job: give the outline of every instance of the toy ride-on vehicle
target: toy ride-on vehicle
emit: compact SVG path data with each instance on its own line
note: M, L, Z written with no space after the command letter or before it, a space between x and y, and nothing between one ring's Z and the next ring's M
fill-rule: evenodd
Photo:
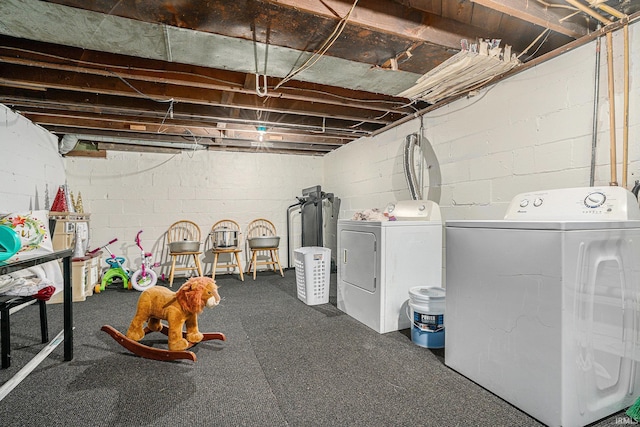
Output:
M104 261L110 266L104 273L100 284L96 284L94 288L95 294L105 290L107 286L114 282L114 280L121 280L124 288L128 289L132 288L129 278L128 272L124 269L123 265L125 261L125 257L117 257L111 252L108 246L116 242L118 238L115 238L105 245L97 248L89 252L89 254L93 254L101 249L105 249L109 254L111 256Z

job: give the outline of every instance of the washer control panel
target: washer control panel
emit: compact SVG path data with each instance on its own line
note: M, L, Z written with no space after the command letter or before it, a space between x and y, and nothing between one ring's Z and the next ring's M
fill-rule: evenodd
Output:
M606 201L606 196L604 193L600 192L594 192L587 195L587 196L584 201L584 203L587 208L591 208L594 209L599 207L603 205Z
M504 219L509 220L554 220L558 221L569 220L640 220L640 208L634 195L629 191L621 187L588 187L546 190L519 194L512 199Z

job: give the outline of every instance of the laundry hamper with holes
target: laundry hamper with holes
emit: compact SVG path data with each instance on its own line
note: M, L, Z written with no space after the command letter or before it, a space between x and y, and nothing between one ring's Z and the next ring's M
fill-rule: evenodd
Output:
M331 249L322 247L304 247L294 250L294 261L297 285L297 297L307 305L312 305L325 304L329 302L329 290L331 259Z

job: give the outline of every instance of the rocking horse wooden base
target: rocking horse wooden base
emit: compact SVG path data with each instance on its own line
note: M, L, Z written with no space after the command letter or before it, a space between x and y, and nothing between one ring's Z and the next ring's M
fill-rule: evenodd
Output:
M131 352L141 357L155 360L166 361L184 359L196 361L196 355L191 351L185 350L179 351L154 348L140 343L129 338L109 325L105 325L100 329L108 334L119 344ZM226 341L226 336L222 333L216 332L214 333L203 333L204 337L202 341L215 340L219 340ZM168 327L163 323L161 333L168 336ZM145 335L153 331L145 327ZM189 348L193 347L196 344L191 342ZM183 337L186 337L186 332L183 331Z

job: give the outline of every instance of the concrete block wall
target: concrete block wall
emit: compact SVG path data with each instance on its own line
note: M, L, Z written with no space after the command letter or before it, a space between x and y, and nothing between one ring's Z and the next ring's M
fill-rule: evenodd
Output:
M423 116L424 136L435 156L428 155L424 165L424 194L440 205L443 220L466 219L502 219L511 198L522 192L557 188L589 186L591 161L596 47L594 41L482 90L475 96L461 99ZM390 202L410 199L403 171L402 147L406 136L422 129L420 120L416 119L377 135L351 143L325 156L324 169L324 184L342 198L340 219L350 219L355 212L376 207L382 209ZM628 190L640 176L640 117L637 113L640 103L640 37L640 23L630 26L631 65ZM606 47L603 39L599 81L600 86L596 120L597 130L595 185L608 185L610 177L609 134ZM618 182L621 182L622 141L623 71L622 32L614 33L614 59L616 131ZM429 175L438 179L429 183ZM445 285L446 271L442 272Z
M391 202L398 200L408 200L410 196L403 168L403 144L405 136L416 131L416 121L392 129L387 132L376 137L362 138L324 156L324 187L331 190L335 195L341 198L340 219L349 219L358 211L375 208L382 210Z
M438 162L425 162L425 177L429 176L429 168L440 168L442 183L425 181L424 194L436 194L430 198L440 204L444 219L502 219L510 200L517 194L526 191L568 187L589 186L591 158L596 49L594 41L500 82L469 97L461 99L425 115L423 119L424 135L432 147ZM416 119L371 138L362 139L324 156L324 184L342 198L341 218L350 218L354 212L374 207L383 208L390 202L409 198L402 166L402 148L406 135L420 131L420 120ZM640 24L630 25L631 68L628 189L640 178L640 149L637 143L640 137L640 80ZM597 135L595 185L608 185L610 177L609 134L609 111L607 83L606 39L602 40L599 100L597 108ZM623 48L622 31L613 34L618 182L622 181ZM435 184L440 191L429 192Z
M113 253L124 256L135 266L140 261L140 254L134 242L135 234L142 229L142 244L145 249L154 253L154 259L163 263L157 271L168 274L170 267L165 232L173 222L183 219L195 221L202 229L205 253L203 260L204 274L210 274L213 258L209 250L212 246L207 236L216 221L227 218L236 220L244 231L251 219L266 218L273 222L281 239L280 254L283 267L287 266L286 208L295 202L302 189L322 183L322 158L262 153L204 152L186 152L179 154L168 154L109 152L106 159L75 157L65 157L65 166L70 190L76 195L81 194L85 212L91 213L91 247L97 247L117 237L119 241L110 247Z
M2 154L0 154L0 212L10 212L31 210L48 209L53 201L60 185L65 184L65 173L62 158L58 153L58 141L56 137L41 127L36 126L31 122L0 103L0 141L2 145Z
M235 218L244 228L252 218L263 217L273 220L282 238L281 253L286 264L286 210L303 188L319 184L342 200L340 218L349 218L357 211L375 207L382 209L390 202L409 199L402 158L402 148L406 136L420 130L420 120L416 119L371 138L363 138L321 158L258 153L195 152L176 155L109 152L107 159L67 158L63 162L57 152L57 138L2 106L0 128L4 152L0 159L0 193L4 209L44 208L46 192L52 200L59 185L66 179L75 195L81 193L86 211L91 213L91 242L93 247L116 237L120 239L113 251L137 262L139 255L133 241L137 230L144 229L143 244L164 261L163 272L167 271L163 234L172 222L185 217L196 221L206 235L214 222L225 217ZM500 219L513 196L524 191L589 185L595 70L595 41L479 91L475 96L462 99L424 115L424 133L435 155L425 162L425 194L440 204L444 219ZM640 23L630 25L631 69L628 188L640 175L640 117L637 113L640 100ZM598 110L595 185L607 185L610 179L606 46L603 40ZM619 178L622 158L622 33L614 32L616 133ZM438 182L429 182L429 177L435 170L439 171Z

